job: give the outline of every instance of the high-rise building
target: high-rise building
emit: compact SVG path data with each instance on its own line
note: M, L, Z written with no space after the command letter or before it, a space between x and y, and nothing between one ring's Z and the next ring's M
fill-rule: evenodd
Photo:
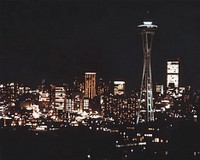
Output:
M100 104L101 106L102 113L105 118L111 117L115 119L115 120L119 120L125 122L132 122L132 121L135 117L135 111L137 103L137 98L136 96L132 94L129 96L114 96L111 94L112 95L107 95L102 97L102 103Z
M164 94L164 86L160 84L157 84L156 87L156 93L158 93L162 95Z
M178 60L175 60L171 61L167 61L167 87L168 89L177 88L179 87L179 62Z
M96 95L96 73L94 72L86 72L85 75L85 98L93 99Z
M137 123L144 121L150 122L148 121L154 121L153 101L152 80L151 61L151 53L153 37L156 29L157 29L158 26L157 25L153 25L151 21L144 21L142 25L138 25L138 27L137 27L141 34L142 38L143 52L144 56L144 60L143 69L141 86L140 93L140 98L139 105L137 109ZM142 116L142 112L144 111L144 116ZM145 103L140 103L144 100Z
M125 93L125 82L123 81L114 81L114 95L124 95Z
M55 89L55 107L59 110L65 110L65 103L66 93L64 87L60 86L61 87L56 86Z
M97 95L99 96L110 95L108 94L113 93L113 87L111 81L103 81L102 77L99 81L97 88Z
M12 83L8 83L6 84L1 84L0 87L0 102L5 103L7 104L9 108L12 107L14 107L16 102L17 85L18 84Z

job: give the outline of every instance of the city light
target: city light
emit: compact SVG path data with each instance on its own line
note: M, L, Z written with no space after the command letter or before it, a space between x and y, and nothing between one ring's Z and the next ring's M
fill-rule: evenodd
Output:
M197 20L200 14L199 5L185 3L181 4L177 3L172 6L168 3L150 2L133 2L113 3L103 2L93 3L65 2L61 0L55 0L59 2L45 2L41 4L33 2L2 2L2 8L0 13L2 33L0 35L3 41L0 48L1 59L0 64L0 159L6 160L15 159L30 159L79 160L85 159L100 160L141 160L160 159L167 160L182 159L195 160L200 159L200 89L198 89L200 80L199 71L199 25ZM145 7L155 9L150 15L148 10L145 16ZM143 22L138 25L138 21Z

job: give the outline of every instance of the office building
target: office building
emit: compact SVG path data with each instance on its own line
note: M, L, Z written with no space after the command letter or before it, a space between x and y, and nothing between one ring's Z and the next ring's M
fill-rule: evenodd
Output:
M66 104L65 100L66 96L66 92L64 88L65 87L60 87L56 86L55 89L55 107L59 110L65 110L66 105L65 102Z
M156 93L163 95L164 93L164 86L160 84L157 84L156 87Z
M85 75L85 98L93 99L96 95L96 73L94 72L86 72Z
M179 62L178 60L175 60L171 61L167 61L167 88L169 89L178 88L179 86Z
M114 81L114 95L124 95L125 93L125 82L123 81Z

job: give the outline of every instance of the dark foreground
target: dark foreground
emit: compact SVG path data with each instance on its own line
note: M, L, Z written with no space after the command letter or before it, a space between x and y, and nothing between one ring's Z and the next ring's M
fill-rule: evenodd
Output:
M0 137L0 160L60 160L71 160L100 159L115 159L116 155L114 145L114 140L110 134L91 131L86 128L78 127L69 128L57 131L49 132L50 133L44 132L38 132L38 133L31 131L27 131L22 129L14 130L16 131L1 130Z
M196 160L200 159L200 125L192 123L187 123L178 123L169 131L167 131L169 136L169 144L166 149L168 150L168 155L155 154L155 150L153 151L153 147L155 148L157 153L161 148L158 146L147 146L145 151L138 151L134 150L134 152L128 155L127 152L128 148L116 148L115 143L119 137L109 132L106 132L91 130L86 127L70 127L58 130L59 131L43 132L38 132L30 131L26 129L22 128L17 128L16 130L10 129L0 129L0 160L88 160L86 159L95 160L174 160L178 159L185 160ZM127 154L128 156L129 157L123 156Z

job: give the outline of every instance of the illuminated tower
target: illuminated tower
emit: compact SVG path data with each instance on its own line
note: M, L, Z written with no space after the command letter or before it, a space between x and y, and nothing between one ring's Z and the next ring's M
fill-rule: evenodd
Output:
M96 73L94 72L86 72L85 75L85 97L88 98L93 99L96 95Z
M157 29L157 25L153 25L151 21L144 21L142 25L138 25L137 28L138 28L140 32L142 37L142 41L144 57L144 63L143 67L142 80L140 92L140 96L139 105L137 109L137 119L136 123L138 124L139 122L144 121L146 120L147 122L152 121L154 121L153 101L152 85L152 81L151 62L151 53L153 37L156 29Z

